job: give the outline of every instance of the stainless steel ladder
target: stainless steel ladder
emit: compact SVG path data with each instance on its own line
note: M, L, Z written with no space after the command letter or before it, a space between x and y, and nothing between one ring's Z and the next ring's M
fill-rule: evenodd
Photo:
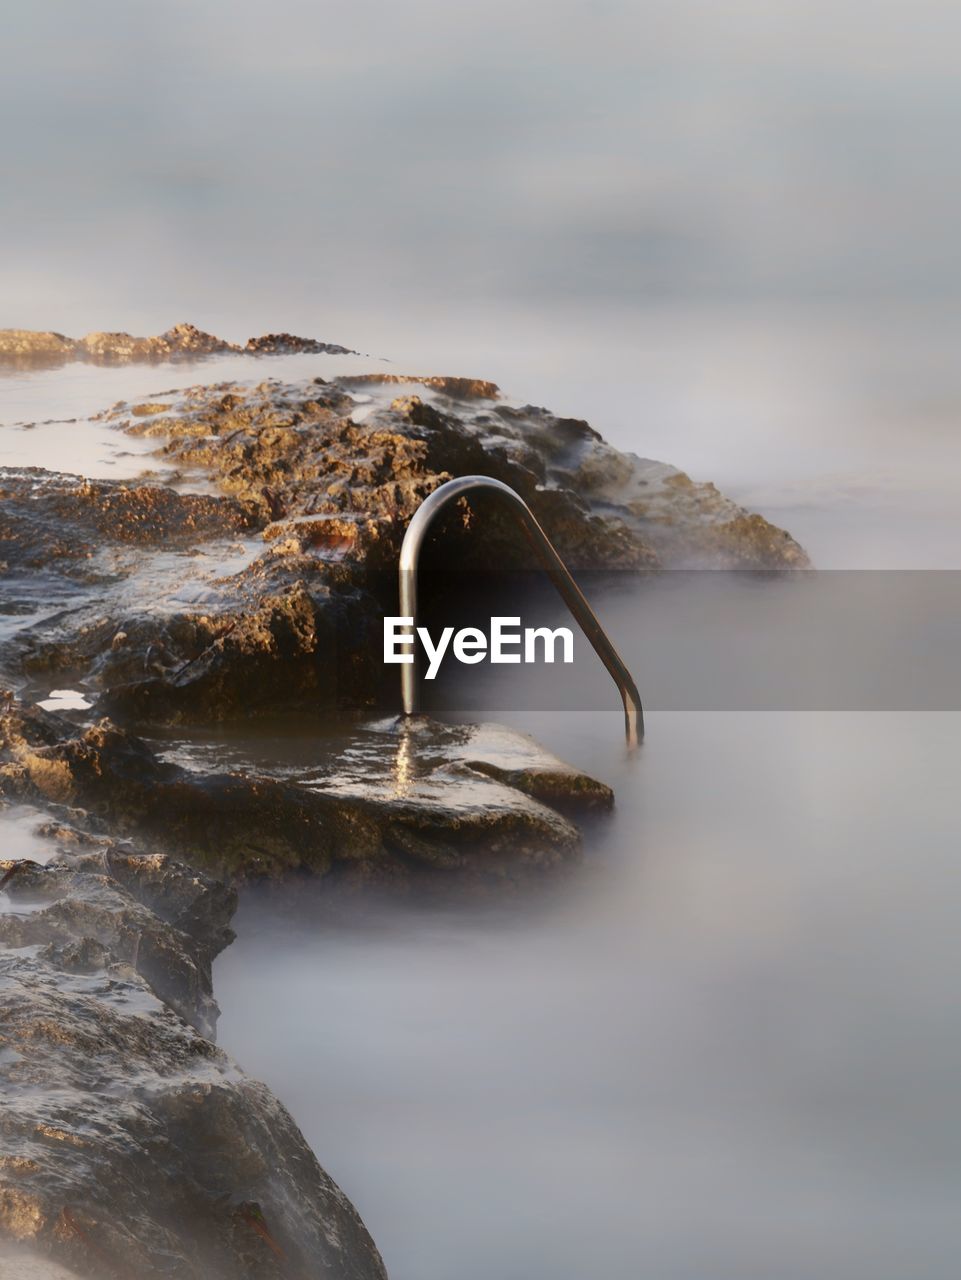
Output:
M409 523L402 545L399 563L399 590L400 616L412 618L415 636L418 616L418 563L421 549L432 521L442 509L466 494L479 491L488 492L500 497L514 514L556 588L619 689L624 707L626 739L629 747L635 747L644 734L643 709L635 682L555 548L523 499L509 486L491 477L473 475L453 479L441 485L422 502ZM416 661L401 665L401 689L404 715L417 713L417 666Z

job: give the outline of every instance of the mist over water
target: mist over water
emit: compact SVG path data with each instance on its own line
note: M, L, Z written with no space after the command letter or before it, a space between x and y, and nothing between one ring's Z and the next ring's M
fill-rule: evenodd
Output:
M944 160L954 137L961 16L945 0L787 0L719 6L707 0L487 0L452 7L437 0L321 7L306 0L211 0L202 6L175 0L161 9L92 0L84 6L21 6L5 22L0 108L18 126L5 131L3 276L8 323L69 329L153 325L161 311L230 330L348 321L364 328L342 340L368 350L400 327L393 316L441 308L460 330L479 304L522 302L541 312L594 299L605 306L665 299L862 300L893 315L907 302L956 300L961 277L956 245L961 179Z
M956 1084L961 1055L957 1024L955 740L961 716L908 714L654 713L640 756L626 761L614 711L609 715L520 714L515 723L615 786L619 804L612 821L589 831L584 871L536 901L495 912L393 910L352 928L291 930L287 909L248 898L239 917L240 940L217 965L222 1043L277 1088L373 1230L395 1280L609 1276L612 1280L830 1276L851 1280L949 1279L959 1243L955 1198L961 1139Z

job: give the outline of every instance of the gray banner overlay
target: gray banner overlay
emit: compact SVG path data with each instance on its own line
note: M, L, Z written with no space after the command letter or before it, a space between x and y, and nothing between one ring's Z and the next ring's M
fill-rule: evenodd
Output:
M714 572L675 571L650 574L622 573L578 574L579 584L635 678L647 710L961 710L961 572L883 571ZM422 707L494 711L499 707L539 709L598 709L618 705L617 693L590 646L541 574L424 576L421 623L435 636L445 626L476 626L489 631L491 614L520 618L520 626L568 626L574 633L574 664L464 665L448 654L434 682L425 682L423 652L419 664ZM387 668L387 692L394 672L399 686L399 666Z

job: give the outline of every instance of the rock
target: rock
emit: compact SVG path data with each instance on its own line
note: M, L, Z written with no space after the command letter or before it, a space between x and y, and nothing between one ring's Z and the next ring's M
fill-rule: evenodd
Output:
M330 887L353 889L373 884L395 890L416 887L432 892L510 886L578 860L580 835L568 817L612 806L611 790L559 761L523 735L491 726L445 726L429 720L389 721L357 730L309 761L285 760L281 745L258 771L197 770L160 757L146 743L105 720L81 732L62 717L17 703L8 696L0 709L0 793L20 802L59 806L90 815L94 830L149 839L151 845L220 874L243 878L277 877L302 869L326 880ZM213 747L206 755L217 765Z
M49 362L56 363L75 357L76 343L71 339L59 333L48 331L35 331L19 329L0 329L0 360L15 362L21 360L35 360L39 363Z
M610 809L615 799L609 787L558 760L527 735L496 725L446 725L422 716L387 720L359 727L319 763L300 770L299 785L312 795L338 799L377 822L384 851L398 863L391 866L390 881L396 884L399 869L437 871L469 880L472 885L520 883L531 873L557 869L579 858L581 838L569 818ZM368 862L361 872L366 880L375 878L377 869Z
M73 339L59 333L16 329L0 329L0 363L27 365L60 364L74 359L106 364L162 361L234 353L254 355L295 353L357 354L342 346L287 334L272 334L250 339L242 346L230 343L187 323L180 323L158 336L136 337L124 332L93 332L80 339Z
M437 391L454 400L500 400L500 389L495 383L475 378L444 376L420 376L380 373L369 373L342 377L337 380L339 385L362 390L374 386L409 385Z
M387 686L379 655L381 618L396 609L395 569L405 526L422 500L451 475L481 472L502 480L523 495L571 568L649 571L662 566L789 568L808 563L791 536L672 468L614 450L586 423L504 403L494 385L464 378L406 379L390 373L325 381L198 387L167 399L121 404L103 416L120 429L157 440L170 473L146 484L118 485L34 472L9 473L2 483L0 551L13 592L5 627L0 619L0 659L10 680L69 679L99 698L99 710L134 726L204 724L263 716L369 712ZM457 572L524 569L536 563L509 515L481 495L444 512L428 547L432 565ZM220 496L180 493L175 487L183 473L220 489ZM63 609L51 617L43 601L56 601ZM42 623L31 627L25 619L43 613ZM391 398L401 382L411 394ZM17 639L4 647L4 630Z
M386 1280L383 1264L355 1210L319 1165L287 1112L265 1087L249 1079L202 1034L211 1030L210 963L228 939L233 897L221 886L160 856L142 856L111 841L71 833L55 822L59 836L46 866L0 861L0 988L0 1275L98 1280L269 1280L328 1276L335 1280Z
M0 1244L0 1280L79 1280L78 1274L51 1261L32 1257L22 1249L15 1246L7 1248Z
M115 665L132 660L132 647L125 648L117 636L127 638L122 619L103 615L105 607L123 614L133 602L139 610L174 596L192 579L194 599L204 576L212 576L231 560L239 564L254 558L261 543L250 544L259 524L250 504L211 495L178 493L169 486L88 481L32 469L0 471L0 559L5 577L0 632L16 633L32 617L41 617L43 644L26 642L15 656L0 647L0 663L6 656L22 670L79 672L111 657ZM148 655L138 654L138 677L153 669ZM56 631L56 617L63 618L63 636ZM131 623L131 637L139 634Z
M467 768L486 775L547 805L575 815L608 810L614 805L614 795L610 788L553 756L529 737L493 724L440 726L424 720L421 732L433 734L439 746L449 757L461 761Z
M551 482L546 452L489 440L485 415L464 407L466 395L475 394L465 379L428 379L439 395L435 404L414 395L383 403L357 421L353 415L359 405L344 385L380 386L386 377L328 382L319 379L292 387L270 382L253 389L196 388L169 413L146 422L126 421L130 433L164 438L163 456L181 468L212 473L223 492L259 506L265 523L326 516L364 521L370 533L360 558L365 564L374 549L379 563L394 565L407 522L425 496L451 475L485 472L511 485L526 499L572 567L637 568L656 564L655 557L624 521L629 512L592 510L578 495L568 473L563 486ZM513 526L495 506L482 538L464 536L472 517L472 507L466 503L445 525L445 540L455 537L451 560L485 569L506 562L519 567L532 563ZM123 423L130 410L121 404L110 417Z
M92 607L77 606L20 637L16 664L34 680L69 679L101 690L98 708L129 723L145 725L208 724L267 715L319 713L328 708L362 707L372 701L378 676L374 664L382 606L368 593L320 573L306 557L282 548L277 556L258 559L249 569L228 579L185 587L183 577L196 569L166 558L149 576L102 589L104 600L117 599L116 608L103 615L103 601ZM168 601L156 599L166 589Z
M136 970L157 996L206 1036L214 1035L218 1011L212 995L210 961L234 937L227 926L236 906L236 893L162 857L144 858L104 841L97 851L66 854L59 865L45 866L0 858L0 877L9 876L5 889L13 904L12 910L0 916L0 945L13 949L42 948L42 954L63 969L82 974L102 969L107 963ZM17 912L19 903L29 903L29 911Z
M188 546L201 541L234 537L258 527L257 513L252 505L211 495L180 493L163 484L133 484L90 480L33 469L0 470L0 543L8 568L36 568L61 558L69 560L93 559L105 544L122 544L163 549Z
M145 743L105 722L79 733L67 720L4 696L0 702L0 795L42 808L50 815L39 832L52 844L47 864L0 857L0 1238L26 1251L16 1256L43 1274L119 1280L286 1280L324 1275L339 1280L384 1280L382 1261L354 1209L317 1163L284 1107L211 1044L217 1013L211 985L211 961L230 939L235 893L165 852L143 853L142 839L249 877L311 867L337 890L434 882L508 883L577 857L577 830L544 799L586 812L611 806L609 789L562 764L524 737L493 726L443 726L425 719L380 722L356 733L293 781L290 763L272 752L275 775L204 773L159 758Z
M249 338L243 350L248 353L261 355L266 354L358 354L343 346L285 333L281 333Z

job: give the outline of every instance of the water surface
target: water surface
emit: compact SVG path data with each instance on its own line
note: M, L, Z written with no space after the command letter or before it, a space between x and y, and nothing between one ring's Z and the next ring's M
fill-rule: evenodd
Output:
M283 1096L326 1165L357 1203L397 1280L669 1277L673 1279L836 1276L840 1280L950 1280L961 1240L956 1211L961 1134L957 1082L961 1056L955 976L961 957L957 928L956 714L656 713L639 758L625 761L615 714L527 714L519 724L616 787L619 807L609 826L591 830L583 873L537 901L496 912L392 910L353 928L293 928L288 904L247 899L239 916L240 939L216 965L222 1043Z

